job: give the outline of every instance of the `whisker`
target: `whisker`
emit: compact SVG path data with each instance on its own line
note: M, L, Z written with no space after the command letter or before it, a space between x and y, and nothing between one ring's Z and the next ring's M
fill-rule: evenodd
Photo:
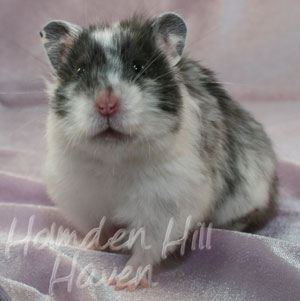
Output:
M41 64L42 66L47 68L47 72L49 71L48 64L43 61L37 56L35 55L26 48L21 45L15 41L8 38L7 37L8 43L9 41L12 45L13 44L18 47L24 51L33 58Z
M212 83L223 85L237 85L246 86L250 86L250 85L245 83L241 83L225 81L206 81L205 79L201 80L195 79L194 81L188 82L182 79L180 79L177 84L164 85L164 87L168 87L177 86L178 83L187 84L193 83L193 82L198 85L201 84L214 84ZM179 74L181 74L180 70L174 70L174 69L161 75L153 79L156 81L164 77L165 76L173 73L174 75Z
M201 36L201 38L197 40L195 40L191 43L188 44L189 48L192 47L197 46L201 43L208 38L212 37L213 35L217 33L220 28L220 26L216 26L214 27L213 27L206 32L205 32L203 36Z
M25 128L35 123L41 124L41 127L43 127L44 123L43 119L44 120L45 120L47 115L43 112L43 114L38 114L38 117L31 119L28 122L24 123L18 127L14 128L13 132L8 136L12 138L13 138L15 134L18 134L20 130Z
M134 79L133 78L132 84L134 84L138 78L140 78L143 73L150 68L153 63L162 55L161 51L158 55L156 55L152 61L150 61L152 59L154 55L149 59L150 63L148 63L144 69L139 73L138 73Z
M175 69L171 69L171 70L153 79L156 80L157 80L165 76L173 73L174 74L180 74L180 71Z
M214 81L216 82L207 82L208 84L212 83L212 84L216 83L214 84L227 85L237 85L246 86L250 86L250 84L242 83L231 82L227 82L223 81L224 82L218 81Z
M34 94L32 93L42 94L46 92L44 91L11 91L13 92L7 91L0 91L0 95L4 95L17 94Z

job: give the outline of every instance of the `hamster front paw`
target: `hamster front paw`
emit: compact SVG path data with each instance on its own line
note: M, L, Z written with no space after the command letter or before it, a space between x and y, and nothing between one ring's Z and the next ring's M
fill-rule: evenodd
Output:
M153 268L151 264L145 264L144 260L132 256L127 263L121 272L117 275L108 281L108 285L114 285L116 290L122 290L126 287L126 290L131 292L140 286L144 288L149 288L154 286L157 284L154 282L152 282L152 270Z

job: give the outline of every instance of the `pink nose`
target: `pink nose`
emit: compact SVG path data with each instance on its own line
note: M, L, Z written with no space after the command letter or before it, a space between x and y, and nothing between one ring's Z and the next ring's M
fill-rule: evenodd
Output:
M102 92L98 97L96 104L96 107L99 113L104 116L110 116L114 114L118 111L120 106L120 102L118 98L112 93Z

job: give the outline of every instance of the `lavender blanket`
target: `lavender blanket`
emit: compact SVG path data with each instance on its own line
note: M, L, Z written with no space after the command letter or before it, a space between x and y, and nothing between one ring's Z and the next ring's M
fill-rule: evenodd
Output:
M74 1L0 0L0 214L0 284L11 300L218 300L300 300L300 98L300 55L299 49L300 3L296 0L235 1L231 0L191 1L133 1L102 0ZM128 256L84 249L79 245L81 237L77 236L77 243L68 240L75 229L65 220L47 197L43 183L42 168L45 151L45 121L47 113L47 103L42 79L48 72L46 57L40 44L38 33L44 24L53 19L63 19L83 25L98 20L116 20L129 15L136 10L155 15L165 11L176 11L186 19L189 29L187 50L196 58L215 70L228 90L263 123L274 142L279 159L280 197L277 215L265 228L253 234L213 230L209 242L205 236L203 247L187 253L183 259L167 261L152 277L158 284L152 289L140 289L132 293L114 291L113 287L107 286L104 281L115 269L120 270ZM0 291L0 300L4 299L4 292Z

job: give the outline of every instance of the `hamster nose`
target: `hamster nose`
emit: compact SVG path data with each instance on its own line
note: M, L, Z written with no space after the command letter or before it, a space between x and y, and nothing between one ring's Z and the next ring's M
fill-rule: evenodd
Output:
M96 108L99 113L103 116L110 116L114 114L118 111L120 106L120 102L117 96L116 96L112 93L101 93L98 97L96 104Z

